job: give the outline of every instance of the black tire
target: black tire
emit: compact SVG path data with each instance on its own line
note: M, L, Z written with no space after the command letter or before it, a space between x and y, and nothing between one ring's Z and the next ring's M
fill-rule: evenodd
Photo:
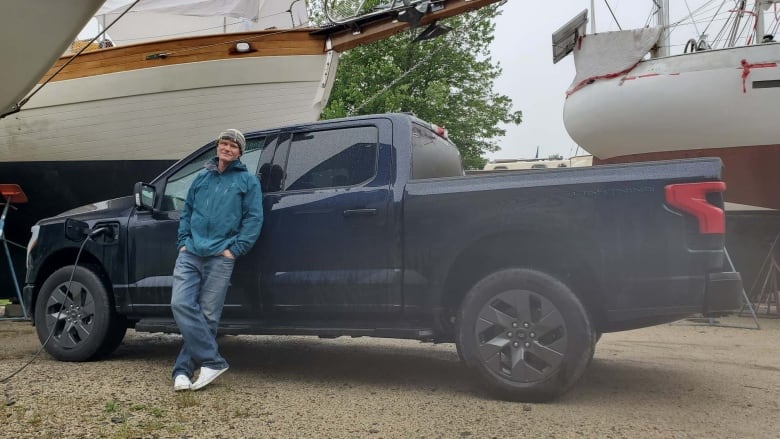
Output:
M127 319L123 316L115 313L112 308L111 317L111 321L109 330L103 343L99 350L96 354L94 358L101 358L106 357L113 353L121 344L128 328Z
M597 343L599 342L602 335L602 332L596 331L594 331L593 344L593 352L594 352L591 356L585 368L589 367L592 362L593 358L594 357Z
M35 324L38 337L48 353L59 361L88 361L110 354L120 344L126 330L126 323L113 311L106 287L99 277L92 271L82 266L69 266L56 270L42 285L35 305ZM73 278L69 285L72 273Z
M480 281L466 295L461 306L457 336L458 349L466 364L491 393L503 399L518 401L538 402L551 400L566 392L579 380L594 354L595 334L587 313L580 301L566 285L545 273L528 269L508 269L491 274Z

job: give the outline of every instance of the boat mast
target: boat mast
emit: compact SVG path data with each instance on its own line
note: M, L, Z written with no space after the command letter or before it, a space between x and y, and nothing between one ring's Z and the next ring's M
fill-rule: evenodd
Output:
M590 10L591 30L591 34L595 34L596 32L596 23L595 4L595 0L591 0L590 3Z
M780 2L777 0L757 0L755 5L756 15L756 33L755 44L759 44L762 43L765 36L766 29L765 24L764 12L769 9L771 5Z
M656 13L657 25L662 28L657 50L654 51L653 57L664 57L669 56L670 52L669 16L669 0L653 0L656 7Z

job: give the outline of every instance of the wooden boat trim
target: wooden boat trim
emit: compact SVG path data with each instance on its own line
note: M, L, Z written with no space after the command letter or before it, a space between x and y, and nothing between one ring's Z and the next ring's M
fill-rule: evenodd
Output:
M310 28L284 31L261 31L200 36L150 42L103 49L82 53L51 80L58 81L146 68L233 58L300 55L319 55L324 53L327 35L313 35ZM63 65L71 56L60 57L41 80L47 79ZM238 53L232 50L236 41L245 41L250 43L252 52Z

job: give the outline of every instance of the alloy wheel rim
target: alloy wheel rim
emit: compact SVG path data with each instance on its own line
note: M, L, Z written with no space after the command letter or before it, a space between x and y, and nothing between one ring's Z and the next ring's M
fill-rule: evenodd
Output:
M478 354L482 362L490 372L503 378L519 383L531 383L541 381L557 371L563 362L568 339L566 324L560 310L548 299L531 291L523 290L509 290L496 295L480 309L475 326L475 333L478 344Z
M46 326L51 337L58 341L59 345L67 349L74 348L87 340L92 333L95 321L95 307L94 298L90 291L80 282L73 281L60 284L54 290L47 301L45 315Z

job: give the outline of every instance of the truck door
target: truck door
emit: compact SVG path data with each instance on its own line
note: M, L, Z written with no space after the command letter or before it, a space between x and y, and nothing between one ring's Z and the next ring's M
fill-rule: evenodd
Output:
M262 249L264 261L261 287L267 308L277 313L305 313L319 317L325 312L348 316L376 312L401 311L401 244L399 224L394 218L391 185L394 176L391 122L385 118L361 122L338 123L286 132L275 155L273 166L283 170L279 191L267 194Z
M157 194L156 207L154 212L134 209L128 224L128 280L130 284L131 298L134 311L147 316L170 316L170 305L173 269L177 255L176 247L180 215L190 186L207 161L216 156L215 147L213 143L188 160L179 163L154 182ZM249 301L246 297L243 279L239 279L237 273L245 271L238 265L248 263L242 258L237 262L222 314L227 317L245 312ZM264 148L266 137L247 138L246 152L241 156L241 161L246 165L250 173L256 174L260 156Z

